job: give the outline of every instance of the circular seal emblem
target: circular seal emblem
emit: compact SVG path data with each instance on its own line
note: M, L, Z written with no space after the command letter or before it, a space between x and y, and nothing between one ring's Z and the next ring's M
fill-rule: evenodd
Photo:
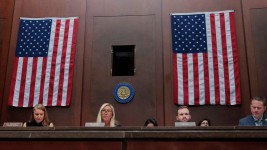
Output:
M120 83L117 85L116 86L113 93L115 100L120 103L129 103L133 98L134 94L134 90L132 86L129 83L123 82L121 83Z

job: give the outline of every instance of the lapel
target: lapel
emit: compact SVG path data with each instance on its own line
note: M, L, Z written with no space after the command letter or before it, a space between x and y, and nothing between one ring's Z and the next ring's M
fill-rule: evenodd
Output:
M249 121L248 119L249 125L254 126L255 126L255 124L253 116L251 114Z
M263 125L266 126L267 126L267 115L265 113L263 116Z

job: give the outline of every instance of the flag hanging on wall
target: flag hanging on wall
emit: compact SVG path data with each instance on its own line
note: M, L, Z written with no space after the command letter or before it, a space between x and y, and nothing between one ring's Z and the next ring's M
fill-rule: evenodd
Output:
M180 105L236 105L241 103L240 92L240 87L238 61L238 54L236 38L236 33L234 19L234 11L221 11L219 12L187 13L179 14L181 13L171 13L171 20L172 43L173 59L174 85L174 103Z
M14 64L11 84L9 96L8 105L16 107L32 107L40 103L46 106L69 106L71 97L73 72L78 25L78 17L73 17L69 18L20 18L20 22Z

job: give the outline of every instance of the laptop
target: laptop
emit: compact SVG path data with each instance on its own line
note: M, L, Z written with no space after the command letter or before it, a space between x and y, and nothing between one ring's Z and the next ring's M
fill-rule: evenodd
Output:
M104 127L105 125L105 123L101 122L86 122L85 125L85 127Z
M185 127L192 126L196 126L196 123L194 122L175 122L175 127Z

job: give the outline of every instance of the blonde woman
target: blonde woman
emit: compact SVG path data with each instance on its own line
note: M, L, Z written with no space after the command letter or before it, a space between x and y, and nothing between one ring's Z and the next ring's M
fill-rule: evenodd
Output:
M97 122L101 122L105 123L105 127L112 127L119 126L115 119L115 111L113 106L109 103L105 103L100 107L97 118Z
M37 104L33 109L32 113L30 117L30 120L29 121L24 123L23 126L24 127L32 126L49 127L54 127L53 123L49 121L48 114L46 108L41 104Z

